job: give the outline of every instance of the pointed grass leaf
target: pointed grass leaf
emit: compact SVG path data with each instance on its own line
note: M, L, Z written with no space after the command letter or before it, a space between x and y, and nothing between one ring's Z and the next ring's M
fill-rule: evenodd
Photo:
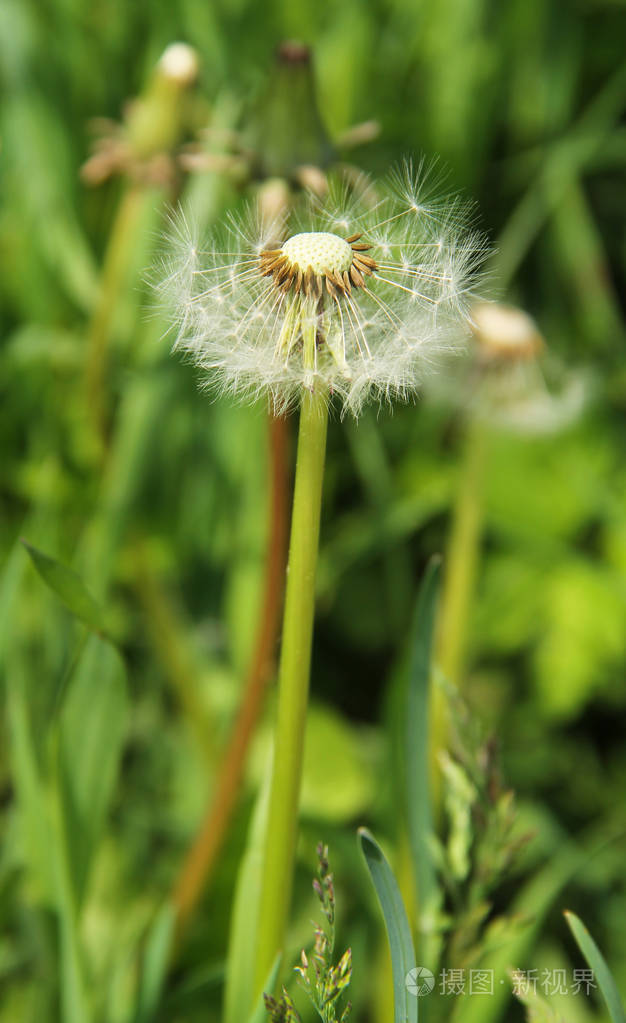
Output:
M122 751L126 720L127 700L125 667L116 647L93 633L88 637L68 686L59 721L58 769L68 846L76 900L80 903L91 859L111 801Z
M106 635L105 613L89 592L79 575L71 569L33 546L22 538L22 543L30 556L37 571L43 580L78 619L95 632Z
M588 965L593 972L595 980L608 1008L612 1023L626 1023L626 1014L617 987L606 962L596 943L587 929L578 916L567 910L564 915L581 952Z
M169 901L157 914L148 933L140 976L135 1023L146 1023L156 1017L167 975L175 923L175 909Z
M360 828L358 832L358 840L380 904L384 919L391 953L394 996L394 1023L418 1023L418 998L408 990L406 983L407 974L416 967L413 942L410 927L397 883L388 862L376 840L366 828Z

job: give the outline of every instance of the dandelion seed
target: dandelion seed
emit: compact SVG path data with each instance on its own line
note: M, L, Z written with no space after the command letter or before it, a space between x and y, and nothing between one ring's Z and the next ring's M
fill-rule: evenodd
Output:
M367 399L405 399L416 392L441 353L456 347L469 332L468 311L486 248L482 236L471 228L471 209L454 199L449 203L429 197L431 173L422 168L415 174L409 164L389 179L376 202L370 202L371 187L362 185L351 192L332 185L326 198L309 195L302 209L270 223L249 212L240 218L233 217L205 251L199 249L184 220L174 220L175 245L172 258L162 272L161 287L175 316L178 331L175 347L189 355L206 374L206 385L237 395L255 397L266 393L279 411L299 401L304 389L338 396L343 410L357 415Z

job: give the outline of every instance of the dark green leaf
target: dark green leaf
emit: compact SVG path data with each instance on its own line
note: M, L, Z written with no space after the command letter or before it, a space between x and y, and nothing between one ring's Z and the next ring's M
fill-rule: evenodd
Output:
M586 961L593 972L595 980L608 1008L612 1023L626 1023L626 1016L622 1002L614 980L603 956L591 935L580 919L573 912L565 912L565 918Z
M409 924L398 886L390 867L379 845L368 830L362 827L358 833L359 842L383 913L391 952L394 994L394 1023L418 1023L418 998L408 991L406 983L407 974L415 968L415 953Z

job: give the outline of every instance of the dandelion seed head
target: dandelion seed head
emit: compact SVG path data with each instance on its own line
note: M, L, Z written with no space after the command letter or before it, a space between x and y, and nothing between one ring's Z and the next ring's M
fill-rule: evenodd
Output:
M486 250L484 239L472 226L472 209L455 198L448 202L435 197L433 167L406 165L376 192L365 177L350 188L333 182L324 198L312 193L286 217L262 218L251 208L242 216L232 215L203 250L183 215L172 221L170 254L160 272L159 289L176 321L176 346L200 367L208 387L251 398L267 395L279 411L298 401L304 388L321 390L339 400L343 411L357 415L366 400L390 401L412 397L435 368L441 355L459 347L470 332L469 310Z
M474 335L479 344L483 358L492 359L524 360L536 357L545 345L534 320L523 310L515 307L494 302L476 303L472 311L472 322Z
M474 343L468 347L464 358L455 360L429 384L432 396L461 409L472 418L487 422L490 426L527 434L545 434L567 428L581 415L594 389L593 379L587 371L566 369L555 355L551 353L533 318L522 309L501 303L480 301L471 307L470 314Z

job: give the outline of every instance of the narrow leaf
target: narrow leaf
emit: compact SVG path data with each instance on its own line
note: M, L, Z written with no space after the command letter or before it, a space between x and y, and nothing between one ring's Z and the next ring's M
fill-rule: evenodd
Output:
M51 836L48 812L45 778L38 758L24 666L17 654L13 653L7 660L6 670L8 747L17 814L18 830L30 882L36 886L40 898L54 902L55 888L51 860Z
M147 940L140 979L137 1003L136 1023L147 1023L156 1015L166 979L172 942L175 915L173 905L168 902L157 915L151 927Z
M614 980L603 956L591 935L580 919L574 913L566 911L564 915L572 933L587 963L592 970L599 989L608 1008L612 1023L626 1023L626 1016L622 1002Z
M264 842L267 818L270 773L268 760L265 777L258 794L248 830L246 845L239 867L229 936L223 1016L224 1023L240 1023L256 1012L258 996L264 992L254 991L254 969L256 961L256 936L258 932L258 903L262 877Z
M408 991L406 983L407 974L416 967L414 948L409 924L398 886L390 867L379 845L367 829L361 827L358 832L359 841L383 914L391 952L394 995L394 1023L418 1023L418 997Z
M440 897L431 852L430 841L433 829L429 772L429 700L432 642L440 572L440 558L433 558L429 563L419 592L412 631L407 694L405 740L407 814L409 837L418 901L420 919L436 910Z
M97 635L90 635L69 684L60 717L59 748L59 781L69 843L69 853L76 899L80 902L94 848L109 808L122 751L127 708L125 667L115 647Z
M62 804L61 791L57 786L51 797L52 838L50 850L55 876L55 901L59 919L60 941L60 963L59 974L62 1023L92 1023L92 1010L91 997L94 991L87 977L85 953L81 938L79 922L80 915L76 894L76 886L70 854L69 831L71 824Z
M0 577L0 663L5 663L8 652L11 646L11 640L16 632L14 618L16 609L19 605L19 596L26 563L20 548L19 544L15 544L5 562Z
M86 588L80 576L71 569L31 545L25 540L21 541L28 552L39 575L75 616L92 630L106 635L105 615L102 609Z

